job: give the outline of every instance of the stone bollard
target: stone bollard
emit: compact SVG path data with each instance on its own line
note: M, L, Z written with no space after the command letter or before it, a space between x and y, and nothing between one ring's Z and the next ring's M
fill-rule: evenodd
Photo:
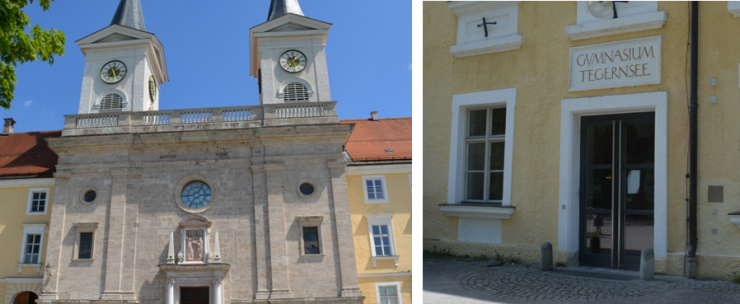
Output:
M641 259L640 263L639 278L642 280L654 280L654 252L652 248L644 248L641 253Z
M545 242L541 245L540 264L540 270L545 271L551 271L553 268L553 251L551 243L547 242Z

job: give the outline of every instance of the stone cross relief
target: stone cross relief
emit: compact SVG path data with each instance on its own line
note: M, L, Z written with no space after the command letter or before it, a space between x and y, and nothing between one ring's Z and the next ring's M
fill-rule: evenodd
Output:
M186 261L203 261L204 245L203 230L187 230L186 237Z

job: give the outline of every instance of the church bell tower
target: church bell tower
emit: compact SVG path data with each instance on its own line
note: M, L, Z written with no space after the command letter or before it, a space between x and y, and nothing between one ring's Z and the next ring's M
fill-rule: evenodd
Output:
M159 109L159 85L168 81L168 77L163 46L155 35L146 31L140 0L121 0L109 26L77 41L76 42L86 58L78 114L130 111L150 111Z
M260 90L260 101L262 105L301 102L332 101L329 85L329 80L325 52L326 41L331 24L321 21L305 17L297 0L272 0L267 21L250 29L251 75L258 78Z

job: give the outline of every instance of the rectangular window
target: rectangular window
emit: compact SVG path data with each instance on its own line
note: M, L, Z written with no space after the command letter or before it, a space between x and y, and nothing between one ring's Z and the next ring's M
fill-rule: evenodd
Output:
M376 256L391 256L392 254L391 249L389 229L388 225L372 225L372 231L374 242L374 250Z
M92 259L93 237L93 232L83 232L85 233L80 233L80 237L78 253L78 259Z
M26 243L25 247L24 252L23 264L40 264L40 250L42 237L41 234L26 234Z
M33 188L29 190L27 214L46 214L47 212L48 204L49 188Z
M304 254L320 254L319 242L318 235L318 227L303 227L303 236L304 250Z
M504 177L504 162L506 119L506 108L496 107L468 110L468 121L465 142L466 153L465 164L465 201L491 203L501 203L503 199Z
M365 195L366 203L388 203L388 198L386 190L385 176L363 176L364 190Z
M377 303L382 304L402 304L401 289L400 282L376 282L376 287Z

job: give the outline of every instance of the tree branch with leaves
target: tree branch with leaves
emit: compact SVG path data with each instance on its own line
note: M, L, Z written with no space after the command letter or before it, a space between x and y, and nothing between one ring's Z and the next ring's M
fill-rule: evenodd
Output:
M64 33L52 28L48 30L36 25L26 31L30 24L30 18L23 12L23 8L35 0L0 0L0 107L9 109L14 96L15 85L17 82L15 74L15 69L18 64L32 61L41 60L53 65L55 55L63 55L65 42L66 41ZM48 10L53 0L39 0L39 4L44 10Z

